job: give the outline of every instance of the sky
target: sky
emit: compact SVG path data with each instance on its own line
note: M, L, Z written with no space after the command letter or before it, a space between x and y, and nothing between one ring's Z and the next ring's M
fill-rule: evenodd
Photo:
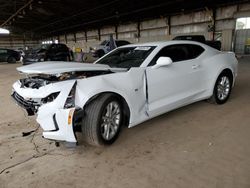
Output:
M241 18L237 19L237 22L241 22L245 24L244 29L249 29L250 27L250 17L245 17L247 18Z

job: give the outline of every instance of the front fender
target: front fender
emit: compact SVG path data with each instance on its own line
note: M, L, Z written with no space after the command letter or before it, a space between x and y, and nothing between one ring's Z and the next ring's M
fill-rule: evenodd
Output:
M115 93L123 97L127 103L130 111L130 124L141 119L145 119L145 109L146 97L145 99L144 73L143 69L136 68L127 72L117 73L111 73L111 74L92 77L86 79L82 79L77 81L76 90L75 103L77 107L83 108L90 99L95 96L101 93L110 92Z

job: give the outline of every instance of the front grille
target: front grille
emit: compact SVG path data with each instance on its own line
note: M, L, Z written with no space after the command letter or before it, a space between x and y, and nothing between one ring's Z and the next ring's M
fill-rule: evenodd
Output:
M16 92L13 92L12 97L17 103L18 105L26 109L27 111L27 109L35 111L36 109L35 107L39 105L37 103L32 101L26 100Z

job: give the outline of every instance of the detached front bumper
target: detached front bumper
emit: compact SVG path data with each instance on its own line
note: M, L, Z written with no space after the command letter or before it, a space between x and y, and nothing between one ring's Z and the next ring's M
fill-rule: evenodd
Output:
M77 142L75 135L73 125L74 127L73 123L75 108L70 108L72 109L59 109L53 116L53 120L52 118L54 129L55 130L45 131L43 133L44 138L56 140L61 141L73 142ZM37 121L41 126L44 125L48 126L49 124L51 127L51 119L39 119L39 117L38 115Z
M73 143L77 142L75 135L74 128L74 121L75 117L74 116L78 110L74 108L64 108L64 105L71 90L75 82L74 80L70 80L72 81L54 83L52 87L48 85L40 88L39 89L23 88L20 82L14 83L12 97L15 101L17 105L21 107L27 111L28 115L37 115L36 119L39 124L43 130L43 134L44 138L60 141L64 141ZM60 92L54 101L44 104L37 102L55 92Z

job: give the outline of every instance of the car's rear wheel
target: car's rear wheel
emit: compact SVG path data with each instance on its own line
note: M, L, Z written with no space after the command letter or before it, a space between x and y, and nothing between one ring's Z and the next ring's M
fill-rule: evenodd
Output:
M210 102L218 104L223 104L227 101L230 96L232 87L232 81L233 81L232 77L229 73L225 72L222 72L217 79L215 86L214 85L213 95L209 100Z
M16 63L16 61L15 57L10 56L9 58L8 56L7 62L10 63Z
M91 102L86 106L85 111L82 122L82 130L83 138L85 142L91 145L97 146L104 145L109 145L113 143L117 138L119 134L121 127L123 119L123 112L121 104L119 100L115 95L111 94L105 94L100 96Z

